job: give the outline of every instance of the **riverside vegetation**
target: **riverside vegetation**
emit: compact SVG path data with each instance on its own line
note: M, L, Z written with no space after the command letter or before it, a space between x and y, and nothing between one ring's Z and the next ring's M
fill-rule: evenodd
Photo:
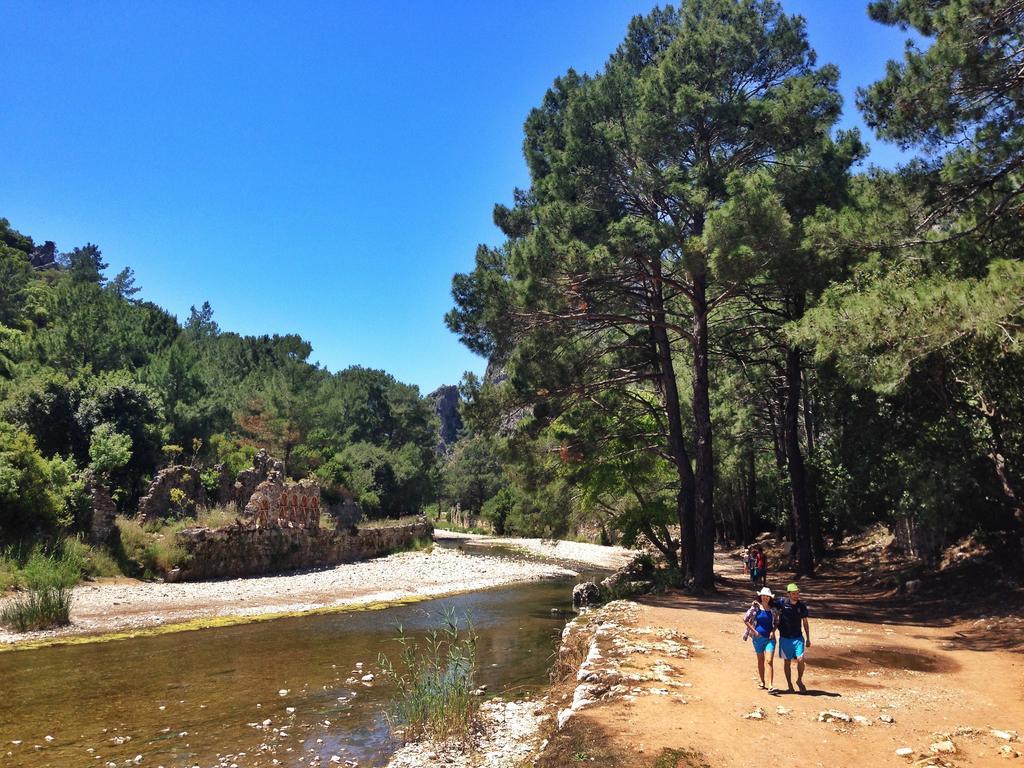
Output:
M395 641L402 647L397 663L384 653L379 656L379 664L383 675L396 689L392 702L392 728L401 730L407 737L428 739L437 743L468 738L479 706L480 698L474 682L477 664L477 636L467 615L461 623L453 606L443 608L443 615L439 628L431 629L422 640L407 634L399 624Z

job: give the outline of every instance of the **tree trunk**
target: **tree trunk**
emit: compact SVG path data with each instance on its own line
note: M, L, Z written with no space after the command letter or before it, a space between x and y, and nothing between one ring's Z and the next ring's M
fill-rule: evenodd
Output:
M786 379L787 385L785 407L785 449L790 487L793 518L798 556L798 573L805 575L813 575L814 567L810 513L807 501L806 472L800 443L799 422L801 378L801 354L798 347L790 346L786 348Z
M743 544L749 544L753 539L753 521L756 508L757 492L756 455L752 447L747 450L747 461L745 517L743 531Z
M665 313L660 282L656 281L660 274L660 261L655 260L655 284L652 294L654 324L651 329L656 345L660 369L662 390L669 432L669 447L675 463L679 485L676 499L677 515L679 522L683 553L683 581L694 577L695 549L695 489L694 474L685 445L679 397L670 343L665 325Z
M1018 536L1022 552L1024 552L1024 496L1019 490L1013 473L1007 464L1005 443L1003 435L1003 427L1002 415L995 405L979 392L979 408L989 428L991 437L989 456L993 463L993 467L1004 497L1011 511L1011 526Z
M694 587L700 592L714 589L714 559L715 525L713 509L714 472L709 390L708 308L706 298L706 275L695 275L693 282L693 293L691 300L693 307L693 411L696 439L696 497Z

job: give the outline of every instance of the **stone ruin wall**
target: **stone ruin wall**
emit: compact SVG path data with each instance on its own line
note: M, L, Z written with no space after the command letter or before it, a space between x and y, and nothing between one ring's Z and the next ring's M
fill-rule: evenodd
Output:
M214 504L223 505L234 504L244 522L257 527L278 526L310 528L318 527L320 518L320 488L314 480L303 480L296 483L285 479L283 463L271 457L265 449L261 449L254 458L252 468L241 471L233 481L222 463L213 467L218 473L217 490L210 496L203 485L200 470L189 466L175 465L159 470L139 503L137 515L143 522L195 514L197 510ZM181 490L186 500L176 506L171 498L174 490Z
M302 569L320 568L382 556L394 551L410 547L417 540L431 539L434 526L423 517L414 524L361 530L356 532L320 528L271 526L267 527L235 526L215 530L194 528L179 532L176 540L188 554L187 563L167 576L169 580L190 581L256 575Z
M255 490L244 509L243 518L257 527L279 526L305 528L318 528L320 521L320 489L318 484L310 479L297 482L283 481L276 475L260 483Z

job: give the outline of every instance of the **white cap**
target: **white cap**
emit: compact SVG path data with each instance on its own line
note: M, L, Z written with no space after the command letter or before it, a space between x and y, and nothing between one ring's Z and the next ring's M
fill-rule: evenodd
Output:
M773 593L768 587L764 587L758 592L758 596L763 596L774 597Z

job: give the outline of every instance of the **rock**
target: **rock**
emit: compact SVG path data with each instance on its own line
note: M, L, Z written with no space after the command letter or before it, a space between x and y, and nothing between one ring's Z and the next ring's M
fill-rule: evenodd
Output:
M1007 741L1014 741L1016 738L1016 734L1015 732L992 729L989 734L996 738Z
M847 722L851 722L852 718L847 714L843 712L835 710L826 710L819 713L818 720L820 722L831 722L836 721Z
M880 714L878 719L882 722L888 724L892 724L895 722L893 716L887 713Z
M601 600L601 591L597 584L593 582L583 582L574 587L572 593L573 607L577 608L593 606L599 604Z
M904 747L896 749L895 754L901 757L909 757L913 755L915 751L910 747Z
M1006 758L1019 758L1022 754L1016 750L1008 744L1005 744L1000 747L999 752L1000 756Z
M861 725L871 725L871 721L867 718L863 716L859 715L853 716L853 721Z
M158 471L138 503L138 516L143 522L171 518L176 518L195 515L197 508L208 506L207 495L198 468L181 465L172 465ZM175 502L174 495L180 499Z
M281 689L277 692L280 697L284 697L288 695L289 691L288 689Z
M921 587L922 581L919 579L907 581L904 585L904 589L907 594L913 594L917 592Z
M764 711L761 707L757 707L752 711L744 715L743 714L744 719L749 719L760 720L764 719L765 715Z
M933 753L940 754L951 754L956 753L956 745L950 740L948 739L931 744L930 749Z
M790 714L790 710L781 705L779 705L776 710L778 715L786 715Z

